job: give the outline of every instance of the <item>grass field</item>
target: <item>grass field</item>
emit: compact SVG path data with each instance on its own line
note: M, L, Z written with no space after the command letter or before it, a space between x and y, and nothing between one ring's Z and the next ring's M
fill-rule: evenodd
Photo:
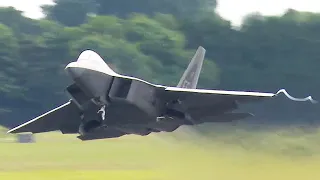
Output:
M48 179L71 180L102 179L123 180L127 179L138 180L211 180L215 179L220 180L267 180L271 179L292 180L311 180L320 179L320 131L316 129L309 131L293 128L262 132L249 132L231 127L221 127L213 130L210 138L202 136L190 131L181 129L173 133L165 133L143 137L131 135L116 139L83 142L70 135L62 135L58 133L48 133L36 135L36 143L24 144L9 142L0 143L0 179L17 180L44 180ZM226 128L230 129L222 132Z

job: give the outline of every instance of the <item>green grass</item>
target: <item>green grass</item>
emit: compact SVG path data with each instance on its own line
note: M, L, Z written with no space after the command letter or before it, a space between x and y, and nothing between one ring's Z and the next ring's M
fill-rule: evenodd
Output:
M318 141L320 137L320 131L316 130L310 132L295 128L272 130L261 132L249 132L231 127L218 126L214 128L210 136L202 136L190 131L181 129L176 132L156 134L143 137L131 135L116 139L111 139L83 142L77 139L72 135L62 135L58 133L44 133L36 136L37 143L29 144L21 144L9 142L0 144L0 179L21 180L56 179L63 180L102 179L123 180L127 179L138 180L174 180L178 179L189 180L210 180L214 179L225 180L257 180L277 179L286 180L312 180L320 178L320 148Z

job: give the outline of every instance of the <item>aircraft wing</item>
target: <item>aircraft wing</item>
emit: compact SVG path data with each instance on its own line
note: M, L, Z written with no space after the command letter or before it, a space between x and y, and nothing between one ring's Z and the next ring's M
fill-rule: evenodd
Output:
M259 100L271 98L275 96L277 94L271 93L252 92L238 91L234 91L214 90L196 89L192 89L173 87L166 87L165 90L164 96L165 98L174 99L179 99L183 101L188 107L211 104L235 101L239 102L237 103L242 103Z
M184 109L195 119L199 119L207 117L212 117L216 116L223 120L227 115L228 119L238 119L239 114L225 114L237 109L239 104L244 103L266 99L269 99L275 96L277 94L269 93L252 92L236 91L210 90L200 89L191 89L175 87L166 87L163 93L162 98L169 102L175 100L180 100L182 103ZM248 113L244 114L241 114L241 116L252 116Z
M165 94L164 98L179 98L195 102L195 103L201 101L201 103L208 101L212 102L212 100L237 100L239 103L244 102L260 100L267 99L274 97L282 93L288 98L289 98L290 100L304 102L302 101L309 101L312 103L319 103L310 96L303 98L297 98L290 95L289 94L285 89L281 89L276 93L267 93L257 92L235 91L215 90L197 89L193 89L174 87L166 87L165 90Z
M26 132L39 133L59 130L63 133L76 133L78 132L78 128L80 124L80 112L76 105L71 101L68 102L33 119L8 131L8 133L19 133Z
M197 89L193 89L174 87L166 87L165 89L166 91L177 92L182 92L194 94L209 94L214 95L212 94L221 95L227 95L244 96L261 97L271 97L275 95L274 93L268 93L256 92L238 91L217 90Z

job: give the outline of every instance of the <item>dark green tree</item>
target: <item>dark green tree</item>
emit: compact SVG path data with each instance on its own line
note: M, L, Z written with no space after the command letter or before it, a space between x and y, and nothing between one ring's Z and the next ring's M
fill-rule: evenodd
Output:
M94 10L94 5L91 0L54 0L55 5L46 5L42 6L43 11L46 16L47 19L53 20L58 22L66 26L77 26L81 24L85 23L88 13L93 12Z
M97 12L98 14L109 15L115 15L119 17L125 17L132 13L142 13L148 15L154 15L154 13L173 14L174 16L181 17L187 16L188 17L197 16L197 14L206 11L214 12L216 5L216 0L174 0L176 1L168 0L137 0L133 1L121 0L95 0L98 5Z

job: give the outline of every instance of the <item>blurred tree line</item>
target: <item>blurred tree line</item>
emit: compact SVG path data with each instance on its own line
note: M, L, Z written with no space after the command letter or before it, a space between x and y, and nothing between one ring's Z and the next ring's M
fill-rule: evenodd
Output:
M46 17L37 21L23 16L21 12L13 8L0 8L0 121L5 121L14 125L27 120L64 102L67 98L64 92L65 87L70 81L63 72L66 64L76 59L81 52L86 49L91 49L99 53L114 70L120 73L137 76L154 83L160 83L175 86L194 53L197 47L201 45L207 49L206 59L199 83L199 88L215 88L231 90L245 90L275 92L281 88L285 88L296 96L305 96L311 94L316 98L320 99L319 89L320 65L320 14L300 12L289 9L284 15L267 17L257 14L248 15L241 27L236 28L232 26L230 22L220 17L215 11L217 4L215 0L115 0L55 0L55 5L49 5L41 6ZM265 118L282 117L288 122L292 122L294 118L300 122L301 118L309 118L313 123L319 113L312 107L306 103L298 104L281 98L273 102L269 102L251 107Z

